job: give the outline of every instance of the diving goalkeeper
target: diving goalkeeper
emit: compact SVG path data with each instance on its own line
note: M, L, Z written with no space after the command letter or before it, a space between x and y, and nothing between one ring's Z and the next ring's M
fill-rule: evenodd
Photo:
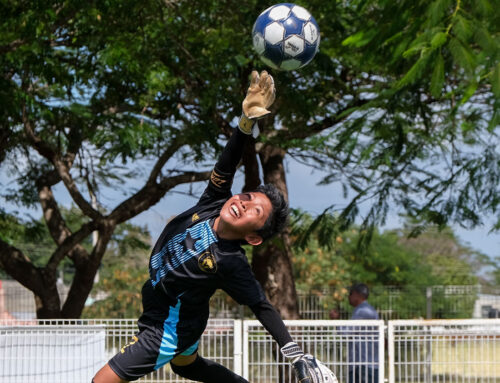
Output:
M209 300L217 289L222 289L240 304L247 305L279 345L282 353L292 364L300 383L336 382L332 372L310 355L306 355L292 339L278 313L267 300L261 287L254 277L241 244L258 245L279 232L285 227L289 208L281 193L271 185L261 185L254 192L231 195L232 182L245 143L256 129L255 121L271 113L268 109L275 99L275 89L273 79L265 70L260 75L254 70L251 77L251 83L243 103L243 114L213 170L207 187L196 205L178 216L167 224L154 247L149 265L149 278L142 288L143 313L138 321L139 331L130 343L122 348L93 378L93 383L114 383L134 381L170 362L173 371L180 376L195 381L210 383L241 383L247 381L220 364L206 359L198 354L198 344L207 323L209 315Z

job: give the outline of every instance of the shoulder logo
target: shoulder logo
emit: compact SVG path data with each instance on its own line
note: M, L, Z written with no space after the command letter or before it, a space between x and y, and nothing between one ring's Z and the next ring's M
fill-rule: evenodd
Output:
M215 186L220 188L222 184L226 182L227 181L223 179L221 175L219 175L214 169L211 174L211 181Z
M201 270L208 273L215 273L217 270L217 266L215 258L210 252L206 251L199 256L198 260L198 264Z
M200 218L197 213L194 213L192 216L192 222L194 222L200 219Z

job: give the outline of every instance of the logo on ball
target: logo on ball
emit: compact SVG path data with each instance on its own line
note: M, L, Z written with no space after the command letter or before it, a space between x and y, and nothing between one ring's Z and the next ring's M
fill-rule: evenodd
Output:
M300 6L290 3L275 4L261 13L255 22L252 33L254 50L259 54L262 61L267 65L275 69L286 70L293 70L298 69L308 64L313 58L318 51L320 40L319 28L316 21L306 9Z

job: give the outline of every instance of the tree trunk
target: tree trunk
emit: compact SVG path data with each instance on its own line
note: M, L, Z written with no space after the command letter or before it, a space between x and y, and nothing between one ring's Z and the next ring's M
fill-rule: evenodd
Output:
M37 317L41 319L56 318L60 315L60 301L57 289L55 272L42 268L35 267L29 258L24 255L22 251L0 239L0 266L11 276L25 287L34 293L35 305Z
M76 271L72 282L71 287L61 313L63 318L78 318L81 316L86 300L92 289L95 277L108 244L117 225L109 221L104 221L99 232L97 241L89 258L85 253L74 252L73 256L75 260ZM86 260L83 262L80 260Z
M98 267L89 264L87 267L81 268L76 270L67 298L64 303L61 315L62 318L79 318L81 315L85 305L86 300L92 289L94 280Z
M243 192L246 192L254 190L260 185L261 181L260 182L259 165L257 159L257 154L255 148L255 140L252 138L247 141L243 151L242 158L242 162L245 168L244 177L245 175L243 190Z
M61 304L56 282L57 280L55 273L49 272L44 269L39 272L40 278L43 285L43 289L36 289L36 293L34 290L34 295L37 317L39 319L51 319L60 317L61 311Z
M283 319L297 319L300 317L291 261L291 250L288 232L285 229L285 232L261 246L254 248L252 260L252 268L257 279L263 287L269 300L278 311ZM278 147L266 146L259 152L264 174L264 183L272 183L281 191L288 201L288 196L283 161L286 152Z

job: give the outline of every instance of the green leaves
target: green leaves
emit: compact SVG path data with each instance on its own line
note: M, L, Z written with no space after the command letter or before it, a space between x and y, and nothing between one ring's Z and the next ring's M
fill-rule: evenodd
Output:
M364 213L366 233L376 235L369 225L385 220L391 201L412 215L443 223L455 220L465 224L475 224L480 213L498 214L498 150L487 151L488 146L500 147L498 135L500 80L498 37L500 21L490 0L377 1L357 2L312 2L310 10L321 25L322 40L319 54L308 66L296 72L273 72L278 92L271 119L264 121L260 145L274 145L325 172L325 182L336 182L343 187L347 201L333 200L339 210L336 230L342 230ZM164 155L173 160L168 169L195 168L200 160L208 165L223 141L219 139L234 126L252 69L265 69L253 50L250 31L262 2L240 0L193 2L79 2L64 1L56 4L11 1L5 6L0 29L0 103L0 160L10 161L18 182L8 195L29 207L37 203L36 180L54 170L51 162L40 157L24 133L22 104L27 103L26 114L38 135L59 158L73 160L75 181L85 192L89 174L96 185L117 187L138 182L131 170L120 165L118 159L127 164L139 159L152 162ZM175 138L186 144L176 158L165 151ZM326 237L338 234L318 221L316 228Z
M361 31L351 36L350 36L343 41L342 40L342 45L347 46L352 46L358 48L362 47L366 45L372 40L376 33L376 31L374 30L370 30L366 31Z
M439 48L447 42L448 36L445 32L437 32L432 38L430 43L431 49L435 49Z
M477 63L475 55L469 46L466 46L463 42L456 38L451 38L448 47L456 64L465 69L467 74L471 77L473 75L477 66Z
M400 88L413 83L421 79L421 78L428 66L429 61L431 57L431 53L428 51L424 53L419 58L408 71L401 79L398 83L398 88Z
M498 63L497 63L493 71L491 76L492 90L496 97L500 99L500 62Z
M444 82L445 78L444 67L444 59L440 51L437 58L434 63L434 67L432 75L431 80L430 88L432 96L439 99Z

